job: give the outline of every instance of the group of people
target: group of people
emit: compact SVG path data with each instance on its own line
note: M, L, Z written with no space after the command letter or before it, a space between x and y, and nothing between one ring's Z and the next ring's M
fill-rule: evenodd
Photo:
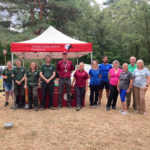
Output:
M42 65L39 71L35 62L30 62L30 67L28 71L23 67L21 65L21 60L19 59L16 60L16 66L12 70L12 65L10 61L7 62L7 68L3 70L2 75L3 80L4 78L4 83L6 95L6 101L4 106L8 106L9 91L12 91L12 79L14 82L14 91L16 99L16 107L25 109L25 88L28 92L28 109L32 109L32 100L34 103L35 111L39 111L38 92L38 86L41 85L41 91L42 95L41 102L41 106L40 111L44 110L46 106L46 97L47 91L49 94L49 108L54 110L53 104L54 90L54 79L57 71L59 75L59 88L58 105L58 109L60 109L62 105L62 95L64 86L66 87L67 97L67 102L68 108L71 108L71 98L70 94L71 86L75 88L76 96L76 101L77 105L76 109L78 112L81 108L85 95L87 89L88 91L88 79L90 79L90 109L96 108L101 105L103 89L106 89L106 93L107 101L106 110L116 109L116 105L119 92L122 105L122 109L119 111L123 115L129 114L127 110L129 108L131 100L131 94L133 90L133 108L136 109L136 113L142 112L146 116L145 107L145 94L149 84L150 77L150 73L148 69L144 67L144 63L141 59L136 62L136 57L130 57L130 64L124 63L120 69L118 60L113 61L112 65L108 63L108 57L106 56L103 57L103 63L99 65L97 61L93 59L91 68L88 73L84 69L84 64L82 61L79 65L78 69L75 71L72 83L71 82L71 74L74 69L72 62L67 59L67 52L62 52L62 60L58 62L56 69L54 64L51 64L51 59L50 55L46 55L45 58L46 63Z

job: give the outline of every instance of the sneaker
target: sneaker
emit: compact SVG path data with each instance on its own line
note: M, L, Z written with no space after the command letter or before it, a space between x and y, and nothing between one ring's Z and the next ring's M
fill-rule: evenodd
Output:
M68 108L72 108L71 104L68 104Z
M100 103L99 101L98 106L101 106L101 102Z
M46 108L43 107L39 110L42 111Z
M130 113L124 111L120 114L125 115L126 115Z
M147 115L147 113L145 112L143 112L143 115Z
M121 113L125 111L123 110L122 108L119 112Z
M136 114L141 112L139 111L138 109L135 113Z
M61 108L61 104L60 106L59 104L57 108L60 109Z
M4 106L6 107L6 106L10 104L7 102L6 101Z
M116 109L116 106L112 106L112 109Z
M51 106L52 107L48 107L50 108L48 109L55 110L55 108Z
M90 106L91 109L95 108L92 106L94 105Z
M97 105L94 105L95 108L97 108Z
M106 107L106 111L107 109L109 112L110 108L111 107Z
M35 111L38 111L38 107L35 107Z
M76 109L76 111L78 111L82 108L78 105Z

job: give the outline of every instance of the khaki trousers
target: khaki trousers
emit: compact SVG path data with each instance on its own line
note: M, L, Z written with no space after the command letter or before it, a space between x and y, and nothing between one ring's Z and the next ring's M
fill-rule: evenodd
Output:
M131 97L133 91L133 105L132 103L133 108L136 108L136 103L134 94L134 90L132 88L128 94L127 94L126 98L127 104L128 109L129 108L131 101Z
M145 93L146 95L145 87L141 87L141 88L133 86L135 87L133 87L136 104L136 108L138 112L139 111L145 112Z

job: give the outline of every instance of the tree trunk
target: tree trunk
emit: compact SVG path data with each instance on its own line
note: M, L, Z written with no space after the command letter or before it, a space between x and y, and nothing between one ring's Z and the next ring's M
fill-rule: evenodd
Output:
M31 24L33 24L34 20L34 9L31 9ZM36 3L36 0L34 0L33 5L37 4Z
M40 19L42 22L43 18L43 7L41 1L42 0L38 0L40 11Z

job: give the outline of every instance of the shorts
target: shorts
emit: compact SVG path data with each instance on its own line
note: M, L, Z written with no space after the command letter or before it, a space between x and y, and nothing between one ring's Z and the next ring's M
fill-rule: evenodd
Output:
M120 97L122 102L125 102L125 98L127 94L126 90L127 91L128 90L120 89Z
M100 81L100 87L99 85L100 89L100 90L106 88L104 89L109 90L109 81Z
M4 81L5 92L10 91L12 91L12 83L5 83Z

